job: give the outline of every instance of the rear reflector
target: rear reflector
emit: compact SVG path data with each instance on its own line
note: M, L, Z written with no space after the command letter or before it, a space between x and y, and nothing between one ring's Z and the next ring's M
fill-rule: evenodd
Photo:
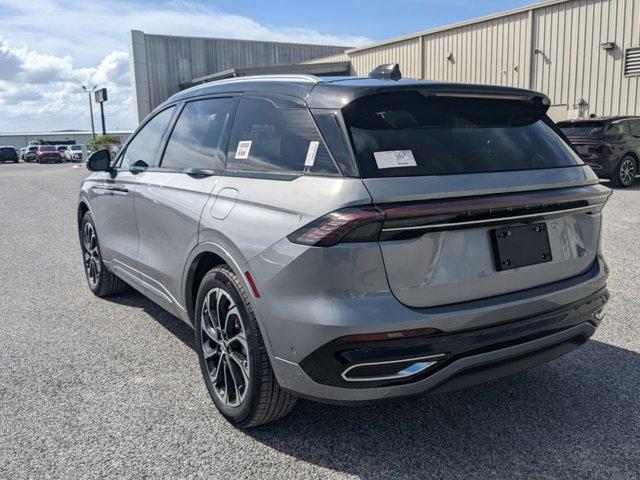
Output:
M424 336L428 336L443 333L442 331L436 328L420 328L416 329L397 331L347 335L339 338L336 341L345 342L370 342L391 340Z
M254 280L250 272L246 270L245 275L245 276L253 293L256 298L261 298L261 296L258 290Z

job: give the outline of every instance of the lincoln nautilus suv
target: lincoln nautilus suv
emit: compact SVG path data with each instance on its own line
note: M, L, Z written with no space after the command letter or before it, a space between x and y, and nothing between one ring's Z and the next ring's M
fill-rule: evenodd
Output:
M86 276L91 290L97 297L116 295L129 285L192 326L204 382L218 411L236 426L251 427L284 417L299 397L337 404L361 404L460 388L515 373L563 355L589 340L603 317L608 269L599 248L602 210L610 194L546 114L550 101L542 94L522 89L398 79L397 69L378 69L369 77L320 78L304 75L244 77L203 84L175 94L150 114L115 157L107 151L94 152L87 165L92 172L81 186L77 217Z

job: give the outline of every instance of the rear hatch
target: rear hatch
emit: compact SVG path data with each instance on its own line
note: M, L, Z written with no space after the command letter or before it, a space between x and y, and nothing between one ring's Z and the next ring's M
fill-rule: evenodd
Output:
M412 307L430 307L480 299L527 289L565 279L586 271L596 259L600 229L600 211L610 191L599 185L595 176L558 134L556 128L545 115L546 107L540 100L510 95L433 94L417 91L404 91L369 96L356 100L343 109L343 115L361 175L375 205L385 213L379 241L391 290L402 303Z
M16 150L12 148L7 147L4 147L0 148L0 159L4 160L13 161L18 159L18 156Z
M582 121L578 122L559 122L558 126L580 155L581 157L586 159L599 153L603 143L604 122L599 121Z

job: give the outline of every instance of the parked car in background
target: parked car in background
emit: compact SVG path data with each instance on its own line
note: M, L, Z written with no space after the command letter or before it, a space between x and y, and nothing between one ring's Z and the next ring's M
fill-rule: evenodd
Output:
M27 146L22 149L22 159L26 162L32 162L36 161L37 156L38 146Z
M19 163L19 155L17 150L12 146L0 146L0 161L6 162L10 162Z
M67 150L64 153L64 157L67 161L78 162L82 162L82 145L69 145Z
M628 187L633 184L640 169L640 117L617 116L615 117L607 117L562 121L557 124L575 148L580 156L595 172L601 178L610 179L615 186L622 187Z
M57 145L56 148L60 154L62 160L66 160L66 151L68 150L69 146L67 145Z
M416 81L351 78L322 79L306 75L278 75L214 82L177 93L157 108L113 158L107 150L98 151L87 162L92 173L82 184L76 215L88 288L97 296L114 295L131 285L195 328L195 343L206 388L219 411L234 425L249 427L276 420L291 410L297 395L331 403L356 404L455 389L512 374L562 356L587 341L599 326L607 296L608 269L599 249L602 210L611 192L565 141L546 113L550 102L543 94L514 88Z
M36 158L37 163L61 163L61 156L55 146L51 145L42 145L37 147Z

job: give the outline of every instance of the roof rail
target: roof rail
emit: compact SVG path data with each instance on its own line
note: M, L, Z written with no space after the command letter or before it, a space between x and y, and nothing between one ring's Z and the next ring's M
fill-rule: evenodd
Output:
M198 89L207 86L213 85L241 83L261 81L268 82L280 82L317 83L324 81L316 76L304 74L272 74L270 75L256 75L239 77L210 81L190 88L193 89Z

